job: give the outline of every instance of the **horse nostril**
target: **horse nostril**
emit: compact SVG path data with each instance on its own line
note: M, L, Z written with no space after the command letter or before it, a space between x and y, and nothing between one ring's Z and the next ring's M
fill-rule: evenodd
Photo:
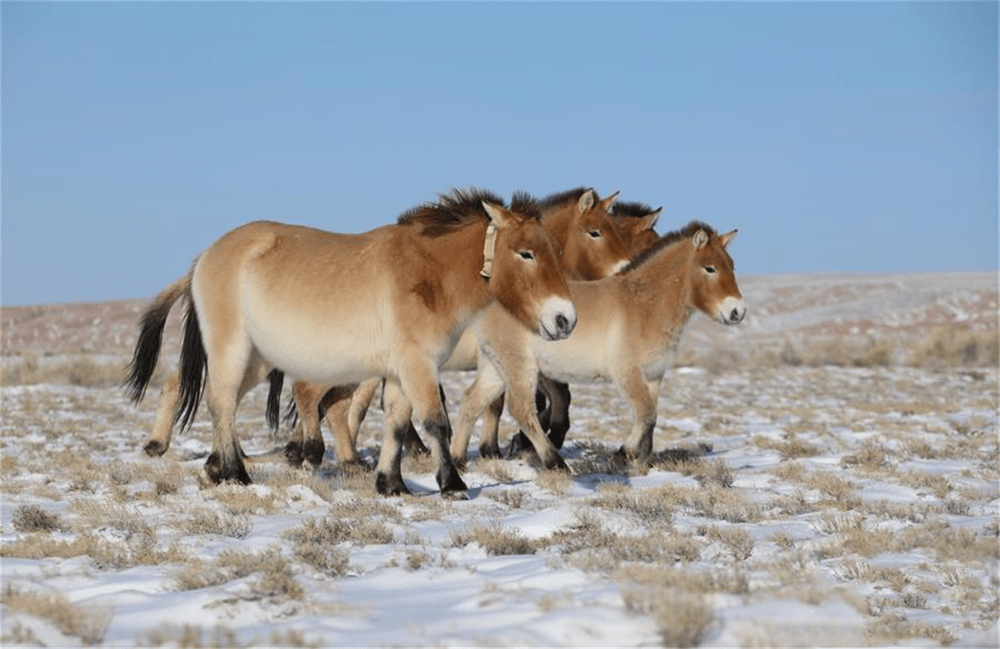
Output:
M569 321L564 315L560 314L555 317L557 330L560 332L564 332L568 330Z
M730 316L730 321L735 323L740 321L740 313L738 309L734 308L731 313Z

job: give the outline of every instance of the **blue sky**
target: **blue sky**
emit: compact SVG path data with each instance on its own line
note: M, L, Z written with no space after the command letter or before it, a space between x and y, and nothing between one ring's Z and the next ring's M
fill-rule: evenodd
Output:
M2 3L2 303L10 305L148 297L187 271L194 257L228 229L261 217L356 233L393 221L401 211L455 187L482 186L507 196L519 188L541 196L582 185L665 208L658 229L674 229L697 217L723 230L740 228L732 251L742 274L801 272L907 272L997 270L998 78L997 3L300 3Z

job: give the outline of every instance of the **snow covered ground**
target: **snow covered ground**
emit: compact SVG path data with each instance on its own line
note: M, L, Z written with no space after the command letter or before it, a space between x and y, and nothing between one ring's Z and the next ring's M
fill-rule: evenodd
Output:
M441 500L429 461L407 457L403 473L414 496L388 499L375 496L372 473L338 466L331 455L316 474L269 461L251 464L252 487L203 485L198 474L211 443L205 413L162 459L148 459L140 452L155 415L156 390L136 409L114 385L5 380L0 428L0 561L3 646L206 646L805 646L998 646L1000 523L997 367L742 365L729 368L681 367L669 373L660 396L653 466L646 472L624 470L612 456L631 422L627 406L608 384L573 386L572 428L564 451L573 475L541 471L529 459L470 461L468 501ZM241 409L240 430L246 451L263 454L282 444L263 427L263 390L257 389ZM382 412L372 408L359 441L369 461L376 452ZM444 383L453 414L470 375L451 374ZM84 350L122 364L130 342L123 328L118 347ZM761 281L757 304L776 318L775 288ZM11 342L5 321L5 365L25 362ZM30 362L78 363L66 350ZM858 309L856 319L879 323L878 309ZM515 427L505 415L501 440L507 440ZM834 290L809 284L801 295Z

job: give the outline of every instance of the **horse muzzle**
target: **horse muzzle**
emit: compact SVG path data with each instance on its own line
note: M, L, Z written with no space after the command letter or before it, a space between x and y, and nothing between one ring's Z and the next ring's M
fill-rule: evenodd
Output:
M560 298L550 298L543 309L539 321L539 332L542 338L548 341L562 340L568 337L576 326L577 318L575 307L570 301Z
M722 324L731 325L735 325L741 323L745 317L747 309L744 301L740 298L726 297L719 306L716 317Z

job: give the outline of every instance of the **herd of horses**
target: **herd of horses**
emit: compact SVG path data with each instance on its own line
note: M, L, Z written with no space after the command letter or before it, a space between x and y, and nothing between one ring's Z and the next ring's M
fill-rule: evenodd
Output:
M190 427L203 395L212 417L213 447L204 467L210 481L250 483L235 425L236 409L243 395L266 379L270 382L266 419L276 429L280 416L279 401L285 374L295 379L292 391L298 421L284 454L294 464L320 465L326 452L320 422L325 420L333 434L335 453L339 462L358 462L356 439L363 417L379 388L384 416L383 440L375 472L377 492L384 495L409 493L400 470L404 447L426 449L412 422L424 431L442 495L461 496L468 489L461 476L476 421L483 417L479 455L499 457L498 426L504 403L522 431L510 444L531 447L546 470L567 468L559 452L569 428L569 382L611 380L629 403L635 419L620 452L638 466L650 460L660 385L683 327L696 309L726 326L740 323L747 314L727 247L737 232L722 234L697 220L661 236L654 229L661 211L637 202L619 202L617 193L602 199L592 188L579 188L540 199L518 191L509 201L482 189L456 190L404 212L395 223L360 234L344 234L268 221L251 222L228 232L198 256L188 273L156 296L143 315L125 386L132 401L141 401L156 369L166 321L173 304L183 300L185 311L179 372L165 381L153 433L144 448L151 457L165 453L175 427ZM453 432L439 383L441 371L475 370Z

